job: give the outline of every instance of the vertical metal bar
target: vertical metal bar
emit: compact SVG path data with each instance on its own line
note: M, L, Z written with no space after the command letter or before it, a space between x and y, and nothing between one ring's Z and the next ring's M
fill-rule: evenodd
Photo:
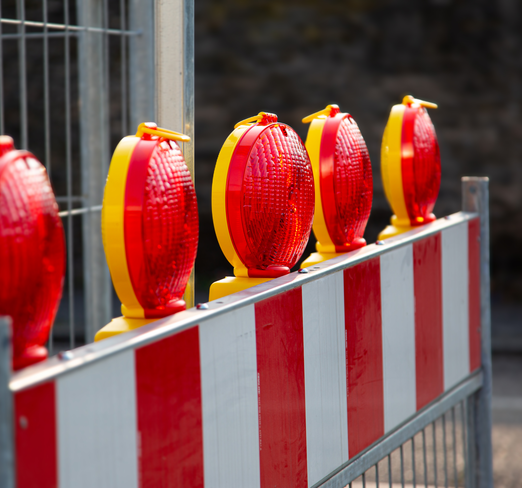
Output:
M433 447L434 475L434 484L436 488L437 486L437 457L436 436L436 422L435 420L432 424L433 440Z
M126 45L127 41L126 36L122 34L120 37L121 55L121 103L122 137L128 136L128 131L127 124L128 120L127 99L127 60ZM120 27L122 31L126 31L126 0L120 0Z
M9 383L11 376L11 318L4 316L0 318L0 486L7 488L15 488L15 460L13 418L13 400L11 391L9 387Z
M155 0L156 10L155 20L156 28L155 44L156 76L156 112L159 125L185 133L191 137L191 142L184 144L183 151L190 172L194 180L194 6L194 0ZM194 273L191 274L184 297L188 307L194 306ZM180 46L181 49L171 49L171 46Z
M105 32L82 32L79 38L79 57L80 132L82 191L84 198L84 205L89 208L102 203L104 187L108 169L109 151L108 82L107 66L108 56ZM85 341L91 343L97 330L108 323L112 319L110 277L104 254L101 235L101 215L97 212L88 212L82 216L84 259ZM103 0L94 0L88 1L76 0L79 26L106 27L107 23Z
M462 441L463 456L464 462L464 470L465 486L468 487L468 483L469 461L467 455L467 425L465 412L464 407L464 402L460 402L461 416Z
M412 478L413 488L416 488L416 472L415 453L415 444L414 437L411 438L412 459Z
M109 28L109 13L108 0L103 0L103 28L106 30L103 35L103 46L104 50L103 63L104 82L103 93L104 100L107 105L110 99L110 84L109 61L109 36L107 32ZM111 143L110 138L110 129L109 131L111 114L107 113L108 126L105 135L105 149L106 153L104 158L102 160L102 171L104 175L108 175L110 155L110 147ZM106 182L103 180L102 185Z
M444 466L445 484L445 488L448 488L448 478L447 457L447 453L446 432L446 421L445 414L443 414L442 417L443 439L443 454Z
M3 76L3 53L2 30L2 25L0 22L0 135L5 134L4 115L4 109ZM2 14L1 5L1 1L0 4L0 18Z
M452 409L452 427L453 447L453 451L454 473L454 486L457 487L458 485L457 462L457 443L456 432L455 409L455 405Z
M70 336L69 340L70 348L74 348L75 342L74 286L73 231L73 217L71 213L72 207L72 146L71 135L70 80L70 53L69 22L69 11L68 0L63 0L64 12L65 36L64 40L65 44L65 112L66 120L65 124L66 138L66 174L67 196L67 208L69 212L67 220L68 224L67 228L68 276L69 314L69 332Z
M19 84L20 107L20 125L21 149L28 149L27 107L27 98L26 75L26 49L25 26L25 0L17 0L17 14L21 22L18 26L18 32L20 36L18 43L19 49Z
M474 396L471 396L466 399L466 418L467 440L467 462L468 466L467 473L467 488L475 488L477 485L478 478L477 480L476 464L475 439L476 432L475 415L475 400Z
M156 90L155 57L155 0L129 0L129 29L134 30L140 30L141 34L137 36L132 36L129 40L129 108L130 128L133 132L142 121L157 121L155 94Z
M391 454L388 454L388 474L389 484L389 488L392 488L392 478L391 461Z
M375 466L375 472L376 484L376 488L379 488L379 474L378 463L376 463Z
M47 0L43 0L42 7L42 14L44 26L43 51L44 57L43 61L44 65L44 133L45 158L44 162L49 179L51 178L50 139L50 118L49 95L49 57L48 34L48 29L47 25L48 19L48 9ZM50 331L48 343L48 348L50 357L53 353L53 343L54 325Z
M401 477L401 484L402 488L404 488L405 484L404 473L404 464L403 449L403 445L401 445L400 448L400 459Z
M490 293L490 278L489 269L490 265L489 246L489 177L463 177L462 182L462 206L464 211L480 213L480 282L481 304L481 360L483 376L483 386L474 396L475 441L476 469L477 484L479 488L488 488L493 485L492 450L491 434L492 430L492 412L491 408L492 394L491 326Z
M423 453L424 473L424 480L425 488L428 488L428 480L427 461L427 457L426 440L425 429L422 430L423 448Z
M193 181L195 181L195 173L194 146L195 142L194 119L194 0L184 0L184 47L183 51L184 55L183 65L184 77L183 112L183 132L191 138L190 143L183 143L183 151L186 163L192 176ZM195 306L195 270L193 269L188 282L184 297L188 308Z
M184 0L155 0L155 50L156 114L158 124L172 130L183 132L184 128L184 84L185 78L184 67L184 34L185 14Z
M42 8L43 10L43 20L44 26L43 30L44 34L43 42L44 60L43 59L44 67L44 123L45 157L45 165L49 178L51 178L50 140L50 116L49 93L49 50L48 29L47 25L48 19L48 9L47 0L43 0Z
M366 488L366 482L365 473L363 473L362 476L362 488Z

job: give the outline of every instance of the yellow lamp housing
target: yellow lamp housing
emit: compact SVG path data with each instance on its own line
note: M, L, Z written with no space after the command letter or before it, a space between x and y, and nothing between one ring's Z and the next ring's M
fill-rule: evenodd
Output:
M402 104L393 106L383 136L381 152L381 174L386 197L394 213L391 219L391 225L386 227L379 235L379 239L385 239L433 221L437 217L432 213L440 186L441 171L440 164L440 153L436 133L426 108L437 108L436 104L416 99L409 95L404 97Z
M314 208L314 186L312 169L306 148L297 134L290 126L278 122L277 115L261 112L256 116L239 122L222 147L215 168L212 187L212 211L215 230L221 249L233 267L235 277L228 277L213 284L210 289L210 301L289 273L301 256L311 233Z
M116 148L112 158L105 190L102 211L102 238L107 261L116 292L122 303L122 317L116 318L96 334L95 340L100 340L135 328L185 309L186 305L182 297L194 264L198 240L198 217L196 196L192 180L177 141L188 142L189 138L185 135L157 127L155 123L142 123L138 128L136 135L123 138Z
M365 142L355 121L350 114L340 112L338 105L329 105L324 109L304 118L302 123L310 123L306 144L313 167L315 188L315 212L313 230L317 240L316 246L317 252L313 253L302 263L302 267L311 266L344 253L356 250L366 245L363 235L371 210L373 191L372 169L368 151Z

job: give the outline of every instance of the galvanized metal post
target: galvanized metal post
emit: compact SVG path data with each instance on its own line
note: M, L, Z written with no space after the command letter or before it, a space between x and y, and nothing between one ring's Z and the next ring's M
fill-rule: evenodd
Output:
M12 394L9 387L11 375L11 319L4 316L0 318L0 486L7 488L15 488L14 453L13 411L13 405Z
M462 182L462 207L465 212L477 212L480 216L480 254L481 262L480 266L481 314L481 352L483 379L483 387L472 397L473 419L475 461L474 466L474 486L481 488L489 488L493 487L492 446L491 438L492 426L492 375L490 289L489 258L489 177L463 177Z
M79 80L82 190L85 206L89 207L101 204L109 165L109 152L108 75L107 69L108 55L107 35L102 32L85 31L80 34L79 43ZM84 259L85 315L85 340L92 343L96 332L112 319L111 301L111 282L102 244L101 227L101 214L97 212L88 212L82 216ZM83 26L96 27L108 27L104 12L104 2L100 0L77 0L78 23Z
M129 28L133 31L140 31L140 35L129 37L129 101L130 133L134 132L139 124L145 121L156 121L155 92L155 68L154 47L155 37L154 8L155 0L129 0Z
M184 143L182 149L189 169L194 180L194 0L155 0L155 16L156 108L156 116L158 124L169 129L185 133L191 138L191 143ZM194 273L192 273L184 296L188 307L192 307L194 303Z

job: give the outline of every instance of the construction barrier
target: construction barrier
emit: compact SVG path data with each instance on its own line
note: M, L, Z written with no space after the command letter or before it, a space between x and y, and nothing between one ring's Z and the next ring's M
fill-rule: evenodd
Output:
M478 213L460 212L393 238L373 244L322 263L146 325L134 331L81 347L15 373L9 383L14 400L16 479L18 488L83 487L283 487L344 486L410 436L455 402L476 395L477 422L487 421L491 369L487 353L488 327L484 320L484 270L481 266L481 222ZM488 426L483 423L472 454L475 464L467 466L478 486L488 486ZM465 209L485 212L474 199L485 188L479 180L465 183Z

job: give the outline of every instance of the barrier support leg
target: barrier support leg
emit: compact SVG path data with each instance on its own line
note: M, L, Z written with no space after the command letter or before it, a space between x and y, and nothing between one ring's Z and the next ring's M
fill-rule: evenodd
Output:
M480 287L481 299L481 354L483 377L483 386L470 400L473 411L472 417L474 436L474 462L470 463L473 470L470 477L471 487L484 488L493 488L492 449L491 433L492 429L492 373L491 340L490 282L489 265L490 260L489 251L489 177L462 177L462 210L468 212L477 212L480 216L480 275L481 283Z
M9 317L0 317L0 486L7 488L15 488L14 449L13 414L13 405L12 394L9 387L11 375L11 321Z

